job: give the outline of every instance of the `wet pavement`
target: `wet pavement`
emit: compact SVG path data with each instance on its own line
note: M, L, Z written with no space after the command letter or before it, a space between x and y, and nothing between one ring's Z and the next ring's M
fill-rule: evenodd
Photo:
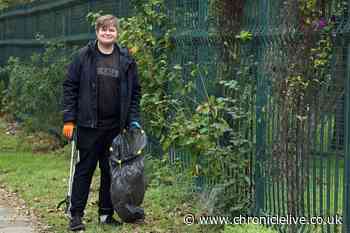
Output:
M35 233L33 225L31 222L31 218L29 214L25 214L24 207L17 201L13 195L0 188L0 233Z

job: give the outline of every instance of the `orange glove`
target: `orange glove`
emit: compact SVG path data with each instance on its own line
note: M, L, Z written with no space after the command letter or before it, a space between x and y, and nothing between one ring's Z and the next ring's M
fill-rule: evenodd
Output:
M73 131L74 127L75 126L73 122L66 122L64 125L63 130L63 134L67 139L71 139L73 135Z

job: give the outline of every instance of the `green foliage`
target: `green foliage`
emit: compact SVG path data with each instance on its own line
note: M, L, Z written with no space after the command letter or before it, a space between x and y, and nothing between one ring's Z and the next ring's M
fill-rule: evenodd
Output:
M246 42L251 40L252 38L252 33L251 33L247 31L241 31L239 35L236 36L236 38L242 40L242 42Z
M299 190L295 192L288 192L286 196L287 209L286 214L297 215L302 207L302 195L309 184L307 178L310 174L309 169L305 169L305 175L300 177L300 168L296 161L308 160L310 156L314 155L313 151L319 146L323 146L328 143L324 141L316 146L315 138L318 138L317 128L324 124L322 115L328 114L332 116L339 113L336 102L343 87L343 77L338 77L339 73L334 75L331 64L336 68L338 62L343 63L342 58L336 58L340 54L337 48L343 40L336 35L336 30L339 24L339 20L343 13L347 11L345 1L327 1L306 0L286 1L278 16L281 21L278 25L289 29L287 35L280 34L280 39L271 38L271 43L265 43L263 47L264 54L262 60L261 76L266 84L272 87L267 94L262 95L260 104L262 108L269 108L266 116L264 110L260 113L267 128L277 125L272 134L269 144L272 153L268 161L264 161L268 176L278 181L282 176L289 190ZM289 225L289 232L295 232L296 225ZM270 116L278 116L277 122L268 118ZM290 32L296 30L295 34ZM262 99L267 96L267 100Z
M137 14L133 17L121 20L121 32L118 39L121 44L129 48L138 65L138 71L141 81L143 93L141 104L145 128L156 138L160 138L166 134L166 128L168 124L167 119L167 115L170 105L174 100L170 98L167 92L167 88L168 83L173 81L176 76L176 71L172 69L168 55L172 50L173 46L170 41L170 37L172 30L167 20L165 13L165 9L163 1L159 0L150 0L140 4L140 1L135 1L136 9ZM158 37L155 33L159 32Z
M270 228L267 228L263 226L259 225L248 224L244 224L242 225L232 225L234 226L229 225L225 226L224 231L223 229L222 233L276 233L278 232Z
M56 205L66 196L69 168L69 148L66 153L54 154L45 154L38 156L27 152L21 153L5 153L0 151L0 180L1 184L6 186L10 191L15 191L25 200L26 204L29 208L33 208L40 218L40 222L48 226L45 231L61 233L67 231L68 220L64 214L64 208L56 210ZM98 218L97 213L98 205L99 183L100 177L98 172L96 172L93 179L88 202L85 211L84 220L86 223L86 233L113 233L118 232L122 233L137 232L154 232L195 233L200 232L199 225L187 226L183 223L183 216L187 213L196 213L198 209L196 199L196 195L190 192L186 186L182 184L151 186L147 190L143 204L146 214L145 224L124 224L116 229L114 226L102 226L97 222Z
M224 168L234 170L238 173L234 181L236 187L246 188L249 183L244 171L247 167L247 155L251 148L251 144L242 133L239 122L245 121L250 117L246 110L240 107L243 98L238 101L237 97L247 96L246 87L242 86L242 82L232 81L232 76L218 78L221 82L216 83L219 89L224 89L237 95L227 96L223 92L219 95L208 95L202 100L188 104L188 99L192 98L192 94L195 89L195 83L202 80L208 73L205 67L192 64L186 64L190 69L188 77L181 77L184 68L178 64L171 64L170 55L175 47L171 42L171 36L174 30L168 21L163 0L148 0L146 1L132 1L136 9L134 17L120 19L121 29L118 36L118 43L129 48L130 52L137 62L143 93L141 103L141 108L143 112L143 125L150 135L160 140L165 155L170 149L175 147L190 153L192 162L189 167L189 177L206 176L221 182L227 179ZM170 161L162 160L152 178L156 183L173 183L174 181L166 165ZM251 40L251 33L243 31L238 35L237 40L244 42ZM242 66L238 74L233 75L244 79L248 76L246 66ZM87 17L92 25L101 12L95 13L91 12ZM176 164L171 164L179 168L184 166L176 157ZM247 207L238 203L230 203L235 206ZM235 197L236 202L243 201L240 197Z
M8 80L8 76L6 68L4 68L0 67L0 113L4 112L3 100L6 92Z
M212 82L211 88L216 90L209 90L204 81L209 75L209 68L202 64L194 65L192 61L187 64L172 64L170 57L175 48L171 38L174 28L169 24L166 9L162 0L140 0L132 2L136 8L134 16L120 20L121 28L118 35L118 43L129 48L131 54L137 62L142 88L142 94L141 106L143 118L143 126L149 135L159 140L165 153L164 157L169 157L167 152L175 148L190 153L191 163L185 165L177 155L174 161L163 160L149 165L156 168L151 177L151 185L170 184L175 182L174 175L170 173L170 168L167 164L188 172L183 179L188 180L200 177L204 177L220 183L231 183L224 189L229 191L230 199L223 192L221 198L228 200L218 207L218 212L234 215L241 211L247 211L247 202L246 193L250 184L249 178L246 171L248 167L248 156L251 151L252 143L247 137L246 133L248 129L245 123L252 120L251 109L244 107L250 104L250 96L254 94L254 83L249 77L251 68L256 64L249 61L247 66L241 59L239 51L240 43L245 43L251 40L252 34L246 31L240 32L233 45L230 41L224 43L226 51L222 55L228 57L229 61L233 61L237 68L233 69L231 64L226 63L218 67L217 74L217 80ZM58 47L48 48L44 54L32 56L31 60L26 63L14 58L10 59L7 68L9 75L10 81L5 100L7 111L24 120L30 129L46 129L50 127L55 127L58 133L61 127L61 115L58 108L62 94L61 85L64 77L65 67L70 58L65 56L57 56ZM198 83L202 83L204 95L202 100L194 96ZM102 12L92 12L86 15L92 26L96 19ZM236 193L231 191L238 188L242 192ZM234 175L227 175L233 171ZM221 51L215 51L220 55Z
M248 211L250 201L245 192L248 192L247 188L250 184L250 180L245 171L248 167L248 156L252 148L252 142L245 136L246 128L240 123L247 122L251 119L251 115L250 109L242 107L242 103L248 104L252 92L253 80L249 79L249 67L255 63L251 63L251 65L241 65L240 69L234 74L227 72L223 72L221 76L218 76L217 87L223 91L216 95L209 95L207 89L205 98L200 101L195 101L194 105L190 106L186 103L191 96L193 89L193 85L197 78L201 80L206 73L202 68L195 66L191 71L192 79L188 78L186 85L179 83L173 85L172 96L183 96L174 101L172 107L174 108L171 120L169 120L169 125L168 134L161 140L165 151L173 147L180 148L191 154L190 172L193 177L204 177L218 183L226 183L225 187L222 187L220 193L214 197L208 205L214 205L216 214L221 214L236 215L240 213ZM227 175L232 172L236 175ZM238 189L242 192L233 192Z
M7 70L9 77L8 87L5 94L3 103L5 111L12 114L15 118L23 122L27 129L31 131L44 131L53 133L54 132L59 136L62 124L62 114L60 113L62 100L62 82L65 76L65 68L69 61L69 56L62 53L63 49L63 44L50 43L43 54L33 54L29 61L23 61L18 58L10 58L5 69Z
M94 27L95 25L95 23L98 17L102 15L103 11L101 10L97 12L89 12L86 16L86 20L91 23L89 24Z
M141 104L141 108L143 112L143 125L149 134L159 139L165 154L173 147L190 153L192 162L189 167L189 177L206 176L218 181L223 182L234 178L225 176L225 169L233 170L238 173L234 180L236 187L246 188L249 184L249 180L244 171L247 167L247 156L251 148L251 144L246 138L240 128L239 122L245 121L250 117L246 110L240 107L243 96L247 97L247 88L241 83L250 83L245 81L236 83L232 81L232 77L236 76L243 80L248 77L247 66L241 65L238 74L218 77L217 88L236 94L228 97L223 93L216 95L205 94L205 99L188 103L189 99L193 98L193 92L196 88L194 83L203 82L204 77L208 75L207 68L202 65L186 64L190 69L188 76L182 77L184 67L178 64L171 64L170 55L175 47L171 42L171 36L174 30L168 21L164 4L162 0L148 0L146 1L134 1L136 12L135 16L120 20L121 28L118 39L119 43L129 48L132 55L137 60L139 75L141 80L143 93ZM243 31L236 40L246 42L251 39L251 33ZM171 179L159 179L168 172L162 171L154 181L172 183ZM235 196L236 203L230 203L234 206L242 206L241 210L246 207L246 203L241 205L241 195ZM176 167L184 166L178 159ZM94 19L98 14L90 14L90 18ZM203 90L207 93L210 90ZM163 161L163 165L167 162Z
M325 7L320 4L315 0L298 0L298 13L294 12L296 14L300 17L300 29L303 34L303 38L297 38L290 42L290 49L293 50L294 56L289 55L289 61L286 87L287 91L283 92L288 96L292 97L293 106L301 98L307 97L310 95L323 88L327 88L330 84L331 61L335 46L334 41L335 33L334 31L337 26L337 21L347 9L347 1L338 1L332 8L332 15L326 17ZM286 9L286 11L291 11L291 9ZM298 50L294 48L298 46Z
M139 0L133 2L136 14L134 16L120 19L120 31L117 40L121 45L127 47L137 62L138 68L138 72L141 82L143 94L141 104L141 108L143 112L144 126L148 133L157 138L161 138L164 134L167 123L166 114L172 101L166 93L166 89L167 83L172 81L176 76L169 64L168 54L173 47L170 41L170 37L172 30L168 24L163 0L149 0L147 1ZM93 26L96 18L103 13L101 12L90 12L87 16L87 18ZM155 30L161 33L156 36Z
M176 175L174 167L170 166L169 162L166 158L162 159L156 158L150 155L146 155L145 158L145 167L147 183L149 185L152 187L156 187L160 185L172 185L176 183Z
M13 6L21 4L24 4L36 1L34 0L0 0L0 10L3 9Z

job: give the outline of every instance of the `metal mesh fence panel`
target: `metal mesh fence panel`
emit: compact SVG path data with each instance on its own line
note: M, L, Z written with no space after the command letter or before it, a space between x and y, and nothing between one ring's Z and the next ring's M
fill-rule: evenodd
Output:
M350 27L346 6L341 13L337 12L338 6L347 1L335 0L314 2L322 14L314 25L315 29L307 33L303 27L296 1L269 0L223 1L176 0L166 2L169 20L177 27L173 37L175 49L170 62L182 65L182 77L185 82L191 73L190 62L205 68L207 72L199 73L195 85L195 91L187 98L191 101L201 101L209 94L222 94L222 90L215 89L214 81L220 77L227 76L247 84L243 97L239 98L241 109L250 113L248 120L230 123L237 125L235 129L243 133L254 146L246 171L254 185L249 190L253 195L256 213L262 215L275 215L284 216L289 214L309 217L342 215L345 224L341 226L331 224L318 226L322 232L348 232L350 198L349 120L349 91L348 62L349 47L348 36ZM39 34L48 39L57 38L80 44L94 37L94 31L85 18L88 12L101 10L105 13L112 13L120 17L126 17L132 15L130 3L126 0L113 1L109 0L100 1L58 0L54 2L45 0L5 11L0 14L0 64L4 64L9 56L25 57L40 49L41 44L34 38ZM310 48L325 47L319 40L325 33L318 29L322 19L331 20L335 16L329 48L329 65L322 73L310 66L310 60L313 55ZM293 89L288 80L297 80L298 76L323 82L316 88L307 90L301 98L293 98L298 92L288 95L288 91ZM175 147L170 152L171 161L180 160L185 170L192 161L190 154ZM242 30L252 33L252 39L244 45L237 45L235 36ZM198 185L211 187L220 182L207 176L197 179ZM222 172L227 179L236 175L235 170L224 164ZM237 64L228 56L227 46L235 51L241 58ZM237 74L239 67L248 67L249 75L241 80ZM147 150L161 152L160 144L153 142ZM300 232L307 232L312 226L296 225ZM220 15L213 15L213 5L221 7ZM237 93L224 92L225 95L237 96ZM291 230L281 226L280 231ZM247 82L247 77L255 82Z

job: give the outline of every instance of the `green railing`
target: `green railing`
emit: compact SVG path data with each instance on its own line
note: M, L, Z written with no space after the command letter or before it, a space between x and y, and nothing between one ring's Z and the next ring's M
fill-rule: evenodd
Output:
M295 56L302 54L302 48L293 45L302 45L302 40L309 38L302 32L298 15L284 13L285 2L298 2L294 1L270 0L220 1L229 8L240 1L243 7L241 17L227 12L226 19L211 16L213 0L202 1L175 0L167 2L169 17L177 29L174 35L175 51L172 58L174 63L184 65L189 61L209 67L208 74L202 75L201 80L208 88L217 75L219 66L231 62L222 58L224 41L235 41L234 35L229 32L249 31L254 36L250 42L239 48L243 63L250 63L248 57L253 56L256 63L250 77L256 80L256 86L252 86L250 105L246 106L244 102L241 107L251 109L251 117L249 122L242 122L241 129L246 131L247 138L253 142L254 146L249 169L254 186L254 200L255 213L261 215L282 215L294 214L305 217L342 215L344 225L322 225L320 232L350 232L350 171L349 102L350 98L349 55L349 42L348 38L350 26L346 10L337 18L336 28L333 29L333 37L329 84L305 97L303 101L307 106L306 115L300 115L296 112L289 110L275 86L287 77L291 63L295 62L299 63L308 58ZM35 39L39 34L48 39L59 39L76 44L81 44L94 37L94 33L85 18L88 12L101 10L105 13L112 13L120 17L132 16L131 7L128 0L85 0L60 0L54 1L44 0L1 12L0 17L0 64L4 64L9 56L27 57L34 52L42 50L42 43ZM324 18L329 19L333 15L338 3L345 2L338 0L321 1L316 1L324 11ZM170 153L171 159L180 158L185 165L190 162L192 156L175 148ZM202 186L210 186L216 183L205 176L200 180ZM203 94L202 83L194 94L200 99ZM297 226L300 232L308 232L310 226ZM150 150L161 151L155 142ZM305 74L311 77L316 73L306 70ZM312 36L316 38L321 34L316 29ZM217 34L218 30L227 31L227 36L223 33ZM230 171L222 171L230 175L235 175ZM189 75L185 69L183 76ZM281 231L286 230L281 226Z
M289 214L308 217L317 216L343 216L344 225L318 225L318 232L349 232L348 224L349 220L349 180L348 127L347 106L349 101L347 84L349 79L348 74L348 26L346 7L341 16L337 15L336 26L332 31L331 64L327 78L331 80L327 84L299 99L303 106L290 107L287 100L293 98L280 92L283 88L277 85L288 85L283 81L292 73L290 64L305 64L304 69L307 67L309 57L301 57L307 40L316 42L323 32L316 29L309 34L305 34L300 22L301 16L296 15L290 16L283 10L286 5L283 1L259 1L255 9L249 4L249 11L254 10L258 24L246 26L255 36L257 54L256 58L259 63L257 74L257 126L256 165L255 170L256 180L256 211L263 215L274 215L285 216ZM336 4L342 1L315 1L322 4L323 18L328 21L335 14ZM310 226L305 225L296 227L291 231L313 232ZM317 74L303 69L300 75L307 75L311 78ZM300 110L306 114L300 116ZM252 3L257 1L248 1Z

